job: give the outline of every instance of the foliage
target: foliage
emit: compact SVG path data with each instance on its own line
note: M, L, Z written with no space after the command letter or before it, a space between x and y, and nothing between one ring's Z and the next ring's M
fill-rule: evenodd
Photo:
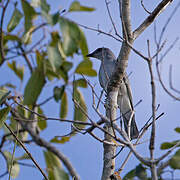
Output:
M5 132L0 144L0 152L7 163L7 170L12 178L18 178L21 161L29 159L29 154L23 154L18 157L5 149L4 143L8 141L10 145L15 142L14 138L5 125L8 124L11 129L19 137L17 138L25 143L33 142L35 138L33 134L35 133L39 139L42 134L38 135L43 131L48 131L48 127L46 113L42 106L52 100L58 105L55 108L59 110L58 115L59 127L61 122L71 114L72 123L71 132L66 136L52 136L48 147L42 152L46 165L46 172L49 179L56 180L69 180L69 175L63 165L65 157L61 162L57 155L57 151L51 153L52 143L60 144L62 145L71 141L71 138L77 134L76 132L85 128L84 124L87 120L87 114L88 110L82 88L87 88L87 81L82 77L87 76L93 77L97 76L97 72L93 68L93 64L87 56L88 52L88 47L85 35L79 25L67 17L64 10L58 10L54 12L46 0L22 0L15 3L11 2L11 6L15 5L11 10L1 14L1 19L0 46L0 67L5 66L14 74L16 79L9 83L8 81L0 86L0 128ZM124 176L124 180L130 180L136 178L146 180L152 179L148 175L148 167L140 162L137 166L130 171ZM180 168L180 151L179 149L168 159L166 167L160 171L157 178L161 179L165 168L169 168L175 170ZM67 11L67 13L86 12L92 12L96 8L85 6L74 0ZM164 142L161 146L161 150L171 150L179 141L178 139L171 142ZM33 133L29 135L16 119L20 118L26 126L30 126L33 130ZM0 1L0 7L3 11L10 1L6 0ZM44 98L43 93L48 89L49 97ZM180 133L180 126L175 129L176 133ZM83 124L77 124L79 120ZM41 141L37 145L42 146ZM9 22L3 24L5 20ZM9 20L7 15L10 13ZM17 130L17 123L19 127Z
M132 180L136 177L139 177L137 178L145 180L147 179L151 179L151 178L147 176L147 169L143 164L139 164L135 169L133 169L126 174L123 178L123 180L128 180L126 179L131 180L132 178ZM167 166L165 166L165 168L170 167L168 168L175 169L180 169L180 151L179 148L169 160L167 164ZM179 140L175 140L177 141L167 142L162 143L160 148L163 150L170 149L174 146L179 142ZM163 168L160 172L159 170L158 178L163 180L163 178L162 177L164 172L166 172ZM180 133L179 129L180 129L178 126L176 129L175 127L175 132Z
M48 129L47 123L43 118L44 115L43 110L38 104L40 99L47 84L53 81L59 82L58 86L54 84L53 91L48 93L54 100L60 106L59 111L59 118L66 118L69 111L69 98L72 94L67 89L74 89L73 97L83 109L86 114L87 109L84 97L79 88L87 88L87 82L82 78L75 79L69 74L73 74L77 76L82 75L95 76L97 75L96 71L92 68L92 63L86 56L88 53L88 48L85 35L79 26L74 22L64 16L62 16L59 10L55 13L51 13L51 6L44 0L33 1L21 0L20 2L16 2L9 20L6 27L3 28L3 46L5 49L5 59L0 58L0 64L5 65L19 78L21 85L25 87L22 92L24 98L16 99L23 106L17 106L16 109L20 117L30 119L35 118L39 120L37 124L39 130L42 131ZM64 171L58 158L49 151L44 151L44 157L46 162L49 179L69 179L69 175ZM7 129L4 126L4 122L9 118L9 124L12 130L16 131L16 122L10 114L11 106L0 108L0 127L3 127L5 133L9 133ZM10 152L4 151L5 156L12 169L11 176L14 178L18 177L20 169L18 161L28 158L23 155L17 159L17 157L13 158L14 164L10 164L10 160L12 156ZM16 80L11 84L7 84L1 86L0 97L0 104L4 103L10 95L13 95L9 89L14 89L14 91L18 91L19 87L15 88ZM81 5L78 1L74 1L67 12L84 11L90 12L95 10L94 8ZM85 121L88 119L74 103L74 121ZM59 139L53 136L51 142L58 143L65 143L69 141L72 136ZM23 132L19 133L19 140L27 140L27 132ZM46 37L44 32L44 28L51 31L50 35ZM10 141L14 140L11 135L5 139ZM34 111L42 116L32 115L31 111ZM24 62L20 64L19 59ZM82 59L84 60L78 61L75 59ZM15 49L15 53L11 53ZM78 127L85 127L76 125ZM40 37L42 33L43 37ZM43 23L41 24L43 18Z

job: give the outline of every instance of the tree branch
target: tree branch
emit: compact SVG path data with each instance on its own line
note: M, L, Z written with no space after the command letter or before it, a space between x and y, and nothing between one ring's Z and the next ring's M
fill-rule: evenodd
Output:
M33 129L29 128L31 127L27 125L27 123L22 122L24 121L19 121L22 127L27 131L28 131L31 136L33 140L36 144L45 148L54 154L62 161L64 165L67 169L73 178L76 178L76 180L79 180L80 178L78 174L76 172L74 168L66 156L63 154L50 143L46 141L33 131ZM16 109L12 109L11 112L13 116L13 117L20 118L17 112L16 113Z
M134 30L133 34L133 38L135 39L149 26L155 19L161 12L162 14L162 11L174 0L163 0L162 2L158 4L158 5L154 10L144 21L138 28Z
M152 123L151 136L149 146L151 162L151 167L150 165L152 178L154 180L157 180L157 175L156 164L154 163L154 159L155 139L156 131L155 127L156 128L155 124L156 118L156 92L154 78L152 67L152 59L150 53L150 48L149 39L147 42L148 47L148 51L149 61L146 62L148 62L148 66L150 75L151 83L152 99Z
M4 20L5 12L9 3L9 0L7 0L7 1L4 7L3 8L1 17L0 28L0 52L1 56L0 67L2 65L5 60L5 55L3 41L3 24Z
M48 178L44 172L40 167L36 161L34 159L31 154L26 148L22 142L20 141L16 135L11 129L8 125L8 123L7 125L4 121L4 124L6 127L11 133L18 142L28 155L39 170L45 179L48 180Z

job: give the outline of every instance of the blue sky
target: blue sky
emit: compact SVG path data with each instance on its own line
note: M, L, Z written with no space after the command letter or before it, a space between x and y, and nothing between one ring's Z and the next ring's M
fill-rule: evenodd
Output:
M56 145L58 149L66 155L72 163L82 179L89 180L96 179L100 179L102 171L103 155L103 147L104 146L88 135L77 135L71 139L71 141L63 145ZM141 128L151 115L151 99L150 78L147 63L138 56L132 52L129 61L127 71L128 73L132 72L130 79L133 95L134 105L141 99L144 101L135 109L136 119L139 129ZM160 145L162 142L174 140L178 139L178 134L174 132L174 128L180 125L179 107L179 103L174 100L167 95L159 84L155 68L154 68L157 93L157 104L161 104L157 115L165 111L165 115L157 122L156 147L156 154L158 158L164 152L160 151ZM97 28L98 25L103 30L108 32L112 30L112 26L107 12L104 0L85 0L87 1L80 0L81 4L97 8L95 12L87 13L83 12L79 13L68 13L64 15L78 23L91 27ZM179 51L180 43L178 42L172 50L168 54L163 61L161 68L162 77L164 82L168 85L169 76L169 65L172 64L173 68L173 80L174 86L178 89L180 89L180 85L179 81L180 73L179 69L180 65L180 49ZM82 29L86 35L89 49L90 52L99 47L107 47L111 49L117 57L122 44L111 38L86 29ZM145 55L147 55L147 40L149 39L152 52L153 55L155 51L154 34L154 25L152 25L134 42L134 47ZM167 28L164 37L167 41L164 51L162 53L167 49L180 34L179 21L180 10L179 9ZM62 135L68 133L70 130L70 125L57 122L48 122L49 128L42 133L41 136L49 140L56 135ZM148 15L137 1L132 1L132 28L135 29ZM179 1L175 1L156 19L157 31L157 35L159 35L163 26ZM18 180L29 179L42 179L41 174L35 169L31 169L21 166L21 171ZM118 31L121 32L118 4L117 0L111 0L110 7L113 19L116 24ZM95 121L100 119L93 110L91 106L92 102L91 93L90 89L86 89L81 91L83 92L88 108L89 114ZM43 107L44 111L47 116L58 117L59 107L54 101L52 101ZM53 0L49 1L49 3L53 12L60 8L67 10L72 1L63 0L59 1ZM34 158L38 161L42 168L45 168L43 156L36 145L27 146ZM10 71L6 69L5 65L1 68L0 75L0 81L2 84L7 81L11 82L15 81L15 77ZM148 131L143 139L144 143L138 146L137 149L140 154L144 156L149 156L148 143L150 131ZM123 175L133 168L138 164L138 161L132 156L125 168ZM52 92L54 84L49 84L44 90L41 99L49 96ZM101 88L100 88L97 77L92 78L88 78L92 84L96 84L95 89L99 95ZM117 158L117 169L128 152L126 148ZM157 3L143 1L149 11L151 12ZM93 64L95 69L98 71L100 63L99 61L92 59ZM75 56L73 60L79 62L83 58L79 56ZM0 160L0 167L4 166L5 161ZM71 110L68 115L68 118L72 118ZM102 137L104 136L98 131L96 133ZM100 111L104 112L103 106L101 106ZM25 77L24 86L28 77ZM175 176L180 176L178 171ZM70 110L72 107L72 103L70 102ZM19 147L16 153L20 152Z

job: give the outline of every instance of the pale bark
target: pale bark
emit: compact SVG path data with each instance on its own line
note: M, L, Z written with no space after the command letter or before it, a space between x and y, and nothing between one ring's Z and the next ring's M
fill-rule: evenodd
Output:
M134 40L152 23L155 19L169 4L173 0L163 0L154 10L134 32L132 32L131 25L130 11L131 7L130 4L131 0L118 0L119 2L120 15L121 19L123 32L123 36L124 40L122 44L118 58L118 62L114 72L112 76L111 77L107 90L108 104L111 108L110 109L106 109L107 113L106 114L108 118L112 120L117 118L116 117L116 108L112 107L116 107L117 97L119 87L122 80L126 71L127 66L129 57ZM114 167L115 165L114 160L108 161L107 160L107 154L111 156L115 151L114 147L110 146L104 145L104 165L102 177L102 180L109 180L111 175L113 174ZM157 179L157 172L156 165L154 160L148 160L148 162L146 158L139 157L139 156L136 152L133 145L130 143L128 146L134 154L140 160L141 158L142 162L144 162L151 167L152 177L155 180ZM112 128L108 127L108 129L109 133L113 133ZM109 167L113 167L110 171ZM107 140L111 141L113 140L109 139ZM105 137L106 139L106 134ZM110 163L112 164L107 164Z

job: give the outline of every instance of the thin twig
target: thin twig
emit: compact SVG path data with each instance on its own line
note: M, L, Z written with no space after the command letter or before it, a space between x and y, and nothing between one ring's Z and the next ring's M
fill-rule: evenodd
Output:
M65 119L57 118L51 118L51 117L43 119L38 120L38 119L33 120L31 119L20 118L14 117L14 119L18 121L29 122L33 122L44 121L51 120L52 122L52 120L56 121L65 122L76 124L87 125L91 126L92 124L87 122L77 121Z
M97 104L96 108L98 109L103 95L104 90L102 90L100 96L100 97Z
M126 40L124 38L123 41L122 40L117 38L111 34L105 32L99 29L89 27L84 25L78 24L80 26L86 29L92 30L93 31L98 32L102 34L106 35L120 42L123 42ZM145 60L147 61L148 59L148 57L144 56L142 53L137 50L127 41L126 42L126 43L134 52Z
M109 36L114 39L120 42L122 42L124 41L120 39L109 33L103 31L98 28L99 29L95 28L92 28L81 24L77 23L78 25L86 29L88 29L99 33L102 34Z
M5 55L3 41L3 28L4 18L7 7L9 3L9 0L7 0L7 1L4 7L3 8L1 17L0 28L0 52L1 56L0 67L2 65L5 60Z
M132 154L132 151L130 151L126 157L120 168L118 170L119 173L121 173L125 166Z
M161 57L158 61L158 63L159 65L166 56L173 48L175 46L179 39L179 37L177 37L172 43L169 47ZM159 44L157 50L158 51L159 51L163 45L162 43L162 45L159 49ZM157 53L156 57L158 55Z
M102 96L101 94L100 97L99 97L95 91L93 85L88 81L90 80L87 80L85 76L82 74L83 79L84 78L91 89L92 90L92 94L95 95L95 96L98 100L99 101L98 104L101 102L103 104L105 103L101 100ZM103 93L104 92L100 93L103 94Z
M8 172L9 163L8 165L8 160L3 151L0 149L0 152L4 159L5 159L6 165L6 172L0 175L0 178L8 174L9 170Z
M180 139L174 146L163 155L160 157L156 159L157 164L158 163L168 156L174 149L180 145Z
M151 12L146 9L144 5L143 0L141 0L141 4L144 10L149 14L151 14Z
M153 11L142 23L139 27L134 30L133 34L133 38L135 39L150 25L153 21L154 23L155 18L169 5L172 1L173 0L165 0L161 1Z
M27 54L26 54L24 49L20 46L20 48L22 52L22 54L28 66L31 73L33 72L33 68L29 59L27 56Z
M6 133L8 134L3 135L2 139L1 137L0 150L2 148L6 140L9 136L13 136L12 135L11 133ZM25 131L26 130L20 129L19 132L20 133ZM16 134L17 134L17 131L13 132Z
M169 72L169 85L172 90L179 94L180 94L180 90L175 89L172 82L172 65L170 65Z
M148 65L151 81L152 100L152 116L153 120L152 121L152 125L151 136L149 145L150 155L151 163L151 167L150 165L151 171L152 179L156 180L157 179L157 175L156 164L154 162L154 157L155 141L156 131L155 127L156 128L155 124L156 116L156 92L154 78L152 67L152 60L150 52L150 47L149 40L147 41L148 49L148 54L149 58Z
M17 140L15 140L14 145L12 156L11 159L12 157L9 170L9 180L10 180L11 175L12 171L12 168L14 163L15 149L16 151ZM19 123L18 122L16 126L17 128L16 132L17 130L17 138L19 135Z
M49 97L43 101L36 105L37 106L41 106L45 104L54 98L54 96L51 96Z
M111 14L109 7L109 2L108 4L107 0L105 0L106 5L109 17L113 27L115 34L116 35L122 40L124 39L119 35L119 34L116 27Z
M26 148L23 143L19 140L15 133L13 132L9 126L9 125L4 122L4 124L9 131L11 132L14 137L22 147L28 155L35 165L39 170L45 179L48 180L48 178L44 172L40 167L36 161L34 159L31 154Z
M159 45L160 45L164 35L165 31L166 30L168 25L171 21L173 17L177 11L180 6L180 2L179 2L170 15L162 29L159 40ZM173 0L168 0L171 1Z

